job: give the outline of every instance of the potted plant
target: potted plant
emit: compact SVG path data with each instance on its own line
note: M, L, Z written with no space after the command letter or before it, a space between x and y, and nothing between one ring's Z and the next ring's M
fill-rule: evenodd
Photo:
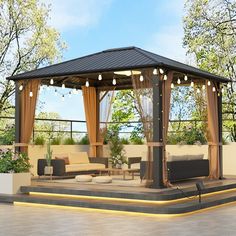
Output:
M31 176L30 171L31 165L30 165L28 156L25 153L15 152L9 149L0 149L0 193L5 194L15 194L20 192L20 187L22 186L26 186L31 184Z
M53 167L51 165L52 156L53 150L52 152L50 142L48 142L47 147L47 152L45 156L46 161L47 165L48 166L45 166L44 170L44 174L47 175L52 175L53 173Z

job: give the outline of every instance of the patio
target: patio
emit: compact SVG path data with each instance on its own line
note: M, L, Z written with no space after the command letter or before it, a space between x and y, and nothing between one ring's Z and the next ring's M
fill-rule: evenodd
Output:
M141 119L147 141L146 145L148 150L145 171L146 187L139 184L133 186L123 186L119 183L115 183L106 186L97 184L83 184L79 185L70 180L62 180L44 181L32 180L32 186L22 186L23 195L11 196L3 196L2 200L8 202L23 202L95 208L141 212L156 214L176 214L193 211L229 202L235 201L234 192L236 182L234 178L223 180L222 151L222 94L224 86L230 80L146 51L135 47L128 47L108 50L66 62L61 63L7 78L16 81L16 146L22 151L27 151L28 144L32 133L38 92L41 85L75 89L82 89L84 100L84 105L90 146L89 157L95 160L103 156L103 143L112 100L112 91L124 89L133 89L136 95L137 102L141 113ZM181 191L175 187L171 188L169 170L167 161L166 142L168 129L171 89L175 86L196 86L197 94L201 89L207 98L208 112L208 160L192 160L192 168L201 172L199 162L207 162L204 168L209 165L209 179L204 179L204 194L215 193L214 197L206 195L204 203L198 204L198 197L190 200L186 198L199 194L195 185L199 179L188 180L180 183ZM176 203L169 202L165 207L152 207L159 201L177 200L184 199ZM149 201L142 204L136 202L132 202L133 200ZM79 200L72 200L70 195L76 195ZM90 197L98 197L103 199L93 201ZM124 204L123 199L131 200L131 202ZM232 189L232 192L219 192ZM102 101L107 104L105 110ZM182 170L177 168L181 176ZM66 199L60 199L62 194ZM80 200L81 196L87 199ZM31 192L36 192L32 197ZM193 170L187 170L191 174ZM137 178L133 181L139 182Z

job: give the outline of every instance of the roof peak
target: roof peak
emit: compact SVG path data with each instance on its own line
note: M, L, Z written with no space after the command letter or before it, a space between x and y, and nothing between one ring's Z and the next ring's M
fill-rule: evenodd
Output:
M125 47L113 48L101 51L104 52L108 52L117 51L130 50L138 48L134 46L127 46L129 47Z

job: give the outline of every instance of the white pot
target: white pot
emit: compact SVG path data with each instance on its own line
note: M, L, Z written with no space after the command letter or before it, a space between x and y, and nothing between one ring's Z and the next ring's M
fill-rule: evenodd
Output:
M44 170L44 174L47 175L52 175L53 173L53 166L45 166Z
M20 187L22 186L26 186L31 185L31 174L29 173L0 173L0 194L15 194L20 193Z

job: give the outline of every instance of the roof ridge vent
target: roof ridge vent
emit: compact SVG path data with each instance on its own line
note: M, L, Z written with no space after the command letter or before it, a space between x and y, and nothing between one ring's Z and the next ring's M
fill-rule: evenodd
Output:
M131 50L137 48L134 46L130 46L128 47L123 47L117 48L113 48L105 50L101 51L103 52L107 52L118 51L128 50Z

